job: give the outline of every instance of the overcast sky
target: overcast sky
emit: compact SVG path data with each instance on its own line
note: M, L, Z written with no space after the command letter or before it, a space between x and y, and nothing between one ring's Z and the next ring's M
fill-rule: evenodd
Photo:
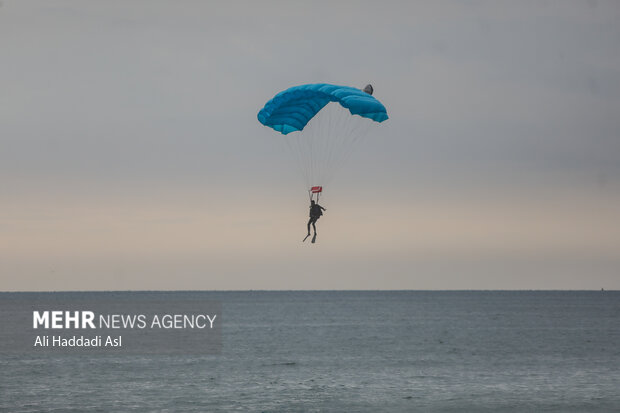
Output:
M620 289L620 3L616 1L455 1L383 2L21 1L2 0L0 8L0 290L259 289ZM307 216L307 195L291 159L282 151L274 131L259 124L255 114L278 90L316 81L361 87L371 82L390 116L339 171L321 201L329 210L319 222L318 244L302 244Z

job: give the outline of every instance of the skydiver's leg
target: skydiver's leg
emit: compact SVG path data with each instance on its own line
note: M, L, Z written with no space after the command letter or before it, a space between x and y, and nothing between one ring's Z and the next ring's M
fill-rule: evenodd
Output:
M313 219L312 221L312 225L314 230L314 234L316 235L316 229L315 222L316 224L316 219Z
M310 225L312 222L312 218L310 218L307 224L307 232L309 236L310 234Z

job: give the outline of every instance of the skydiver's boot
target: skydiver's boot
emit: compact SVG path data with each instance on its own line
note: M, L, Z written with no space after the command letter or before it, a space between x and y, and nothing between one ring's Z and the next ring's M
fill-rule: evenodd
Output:
M311 242L314 243L315 243L317 234L315 233L317 232L315 232Z

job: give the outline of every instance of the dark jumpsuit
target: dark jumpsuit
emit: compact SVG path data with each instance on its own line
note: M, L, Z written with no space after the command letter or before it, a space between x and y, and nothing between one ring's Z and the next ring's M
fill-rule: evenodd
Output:
M322 212L326 209L319 205L320 204L315 203L310 205L310 215L309 213L310 218L307 225L308 234L310 234L310 225L312 224L314 231L315 235L316 233L316 228L315 224L318 219L322 216Z

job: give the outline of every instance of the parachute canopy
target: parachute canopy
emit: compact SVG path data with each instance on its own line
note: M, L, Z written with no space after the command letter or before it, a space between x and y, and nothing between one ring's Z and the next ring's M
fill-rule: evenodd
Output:
M372 96L373 88L369 84L362 90L351 87L326 84L308 84L289 88L279 93L266 103L257 115L259 122L281 133L276 134L289 150L296 162L310 196L322 193L323 186L329 183L337 170L341 167L357 145L361 142L371 129L389 118L383 104Z
M336 102L348 110L353 115L357 115L378 122L382 122L389 118L382 103L365 91L351 87L326 84L310 84L292 87L279 93L272 99L266 103L264 107L258 114L258 119L262 124L280 132L285 135L292 132L303 130L307 123L330 102Z

